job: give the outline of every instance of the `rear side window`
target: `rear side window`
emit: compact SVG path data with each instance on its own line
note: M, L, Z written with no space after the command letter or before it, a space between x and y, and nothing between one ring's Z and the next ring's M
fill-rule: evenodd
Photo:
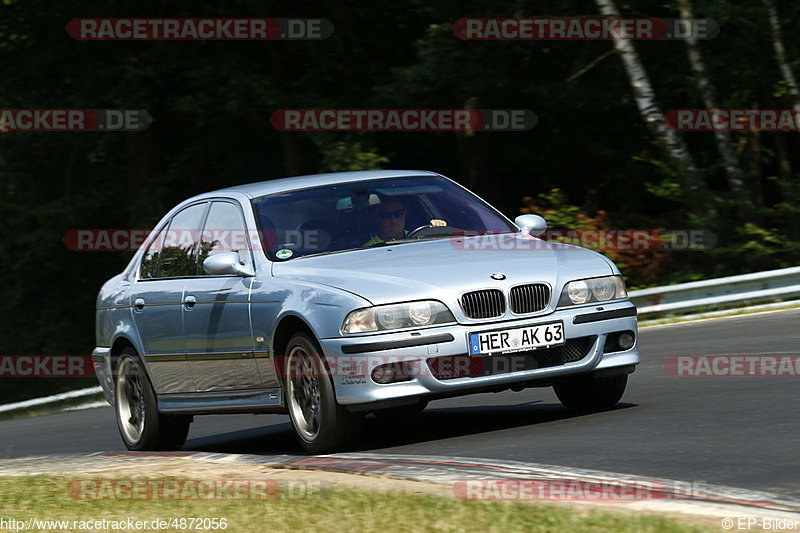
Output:
M143 278L159 278L192 276L196 275L197 243L205 212L207 207L207 203L202 203L185 208L172 217L167 231L161 233L158 238L154 240L144 257L142 263L141 274Z
M140 278L146 279L155 278L158 276L158 271L160 252L162 241L165 232L163 229L156 233L142 259L140 267Z
M200 240L198 263L198 274L205 275L202 264L207 257L223 252L238 252L241 263L250 264L250 257L248 239L245 223L241 210L237 205L229 202L216 201L212 203L206 221Z

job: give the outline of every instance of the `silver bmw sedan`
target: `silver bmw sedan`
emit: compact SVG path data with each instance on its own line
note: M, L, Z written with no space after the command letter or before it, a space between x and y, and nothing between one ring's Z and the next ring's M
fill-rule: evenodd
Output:
M131 451L180 449L195 415L229 413L288 413L302 447L313 454L342 449L355 442L366 413L387 417L412 415L437 399L475 393L551 386L566 408L586 411L612 406L621 400L629 375L639 362L636 314L618 269L608 258L591 250L542 239L547 223L537 215L521 215L513 222L470 191L442 175L423 171L368 171L293 177L232 187L192 197L173 208L155 227L124 271L105 283L97 297L95 365L99 381L115 411L122 440Z

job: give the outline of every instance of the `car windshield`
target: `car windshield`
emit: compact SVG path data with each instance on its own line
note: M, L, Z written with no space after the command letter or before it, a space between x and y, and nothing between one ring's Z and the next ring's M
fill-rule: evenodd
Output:
M397 178L339 184L275 194L254 199L252 203L261 234L264 249L270 260L285 260L311 255L462 235L514 232L518 229L486 203L444 177L423 177Z

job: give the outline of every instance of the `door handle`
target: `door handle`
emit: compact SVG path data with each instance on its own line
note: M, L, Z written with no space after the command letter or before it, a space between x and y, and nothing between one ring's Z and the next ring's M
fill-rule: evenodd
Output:
M141 298L136 298L134 302L134 306L136 311L142 311L145 305L145 300Z
M192 309L195 305L197 301L195 297L190 295L189 295L185 297L184 302L185 305L187 309Z

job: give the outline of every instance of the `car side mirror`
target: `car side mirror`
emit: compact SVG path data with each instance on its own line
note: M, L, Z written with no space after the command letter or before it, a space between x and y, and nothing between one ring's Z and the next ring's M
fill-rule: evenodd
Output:
M253 276L254 274L241 260L238 252L221 252L207 257L203 262L203 268L209 275L228 275Z
M547 223L545 219L539 215L529 214L521 215L515 218L514 222L522 231L534 236L538 236L545 232L547 228Z

